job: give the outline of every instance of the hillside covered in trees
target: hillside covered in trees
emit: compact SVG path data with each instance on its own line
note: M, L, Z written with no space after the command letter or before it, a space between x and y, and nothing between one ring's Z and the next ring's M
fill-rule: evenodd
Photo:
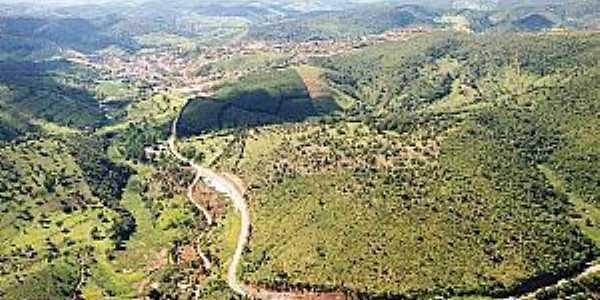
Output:
M272 287L349 291L364 295L412 295L416 297L473 295L506 296L518 294L576 272L598 257L600 222L597 217L599 192L598 155L598 61L596 55L600 42L596 36L583 34L551 35L448 36L441 34L414 39L410 44L386 43L352 54L315 61L331 86L356 100L343 117L305 123L274 125L244 131L241 140L230 145L215 166L241 175L250 188L253 231L242 274L249 282Z
M597 299L600 275L600 45L598 0L389 0L205 0L59 1L5 0L0 5L0 299L351 299L487 299L516 297L526 299Z

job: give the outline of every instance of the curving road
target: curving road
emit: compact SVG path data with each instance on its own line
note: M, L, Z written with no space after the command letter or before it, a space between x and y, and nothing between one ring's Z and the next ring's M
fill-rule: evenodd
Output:
M502 300L522 300L535 299L536 296L550 289L555 288L559 288L567 284L571 280L581 280L590 276L596 273L600 272L600 263L591 265L581 273L575 277L570 279L565 279L561 280L555 284L540 288L533 292L517 297L513 297Z
M230 198L236 210L241 215L241 227L238 238L237 245L228 269L227 281L229 286L234 292L243 297L250 296L254 298L274 300L287 299L346 299L345 295L338 293L313 293L277 292L255 287L247 286L240 282L237 275L237 271L242 258L243 251L248 242L250 233L250 216L244 195L244 188L229 178L210 169L201 166L197 164L191 159L184 157L178 150L176 145L177 133L177 124L181 115L178 114L172 125L171 131L171 135L168 141L170 152L179 160L193 168L195 172L195 178L188 188L187 198L203 213L209 226L214 222L208 210L192 199L194 188L201 179L210 187L216 191L223 194ZM509 298L522 300L528 299L549 288L564 285L568 280L563 280L553 285L539 289L524 296ZM574 279L580 279L588 276L596 272L600 272L600 265L591 265ZM202 257L206 268L210 269L210 261L203 255L201 251L198 251Z
M193 200L193 190L197 183L202 179L205 183L216 191L225 195L230 198L235 208L241 217L241 227L235 251L228 269L228 274L227 278L228 284L232 290L241 296L247 296L246 287L238 280L237 271L242 257L243 251L248 241L250 232L250 214L244 196L243 188L229 178L219 174L212 170L201 166L197 164L192 160L185 157L178 151L176 143L177 135L177 125L181 114L178 114L171 127L171 135L168 141L170 152L179 160L193 168L195 172L195 176L194 180L188 189L187 197L204 215L209 225L213 223L212 215L205 208ZM203 256L204 263L210 267L210 263L207 258Z

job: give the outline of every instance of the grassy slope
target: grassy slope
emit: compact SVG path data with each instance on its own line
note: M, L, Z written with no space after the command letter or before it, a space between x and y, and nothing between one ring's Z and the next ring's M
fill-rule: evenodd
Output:
M98 202L92 195L77 164L61 143L51 139L35 141L1 149L3 161L13 165L15 169L9 168L3 178L10 179L13 174L19 174L17 179L2 182L4 189L1 194L11 200L3 202L2 235L2 255L11 259L1 266L5 272L0 278L0 284L6 293L7 299L42 299L53 298L58 299L71 297L79 278L80 269L77 258L80 253L84 253L87 245L112 242L103 239L94 243L89 234L92 227L97 227L101 232L108 233L114 213L101 207L83 208ZM30 257L19 255L34 250L37 255ZM108 222L98 222L100 215L108 217ZM15 278L22 278L25 280L14 282ZM63 211L68 208L73 211L69 213Z
M551 260L532 260L531 257L571 257L575 261L581 258L577 252L563 251L555 241L571 243L576 250L581 242L563 218L558 218L529 202L535 199L525 198L513 203L513 196L530 193L507 184L500 188L496 187L501 181L528 181L509 170L495 171L493 166L473 174L473 164L479 165L488 152L499 148L488 141L477 146L471 141L444 155L438 161L443 167L418 167L426 161L413 157L424 155L430 150L411 150L409 143L397 148L391 145L403 142L401 138L370 133L370 137L332 132L325 136L305 128L306 134L285 133L293 146L281 146L277 134L267 131L248 139L243 157L236 169L246 173L247 181L260 187L252 194L253 235L245 273L250 281L263 283L312 284L319 286L350 288L363 291L396 293L414 291L424 292L435 287L442 289L451 286L456 290L475 290L500 284L509 286L554 264ZM399 150L402 154L387 162L384 155L363 156L362 151L343 153L361 142L371 147L376 145L375 139L385 145L381 152ZM370 172L361 173L366 167L355 160L378 162ZM397 164L403 160L407 162L404 170L379 166ZM409 181L396 186L389 173ZM327 156L334 164L349 165L345 168L327 166ZM297 170L288 176L277 174L283 169ZM548 219L563 225L546 226ZM273 147L253 147L266 143ZM557 199L556 207L564 206ZM482 175L493 179L479 179ZM327 141L325 146L317 141Z
M43 134L36 141L23 141L16 144L3 144L0 150L3 165L0 189L2 220L0 257L8 258L0 266L0 291L6 299L69 299L73 296L81 274L81 257L85 257L83 265L89 274L82 291L87 299L103 299L109 296L120 297L134 297L147 292L149 282L159 281L166 266L179 271L186 269L167 263L168 253L176 241L189 241L196 236L195 230L198 218L192 207L184 197L183 186L187 177L176 175L182 182L168 181L173 175L158 164L147 165L131 164L138 174L130 179L121 197L112 189L121 185L111 181L120 179L120 175L106 171L102 180L96 177L95 168L101 165L111 169L108 162L119 164L127 163L116 148L110 148L110 156L103 152L103 136L95 137L99 144L85 142L90 140L71 130L66 131L49 123L43 126ZM120 218L115 208L130 212L135 222L135 232L124 245L124 250L115 251L115 243L112 237L114 226ZM103 198L94 197L92 191ZM114 196L120 199L106 200ZM75 146L79 151L73 152Z
M331 70L336 88L363 101L367 111L379 112L379 118L363 117L370 128L363 134L350 133L351 125L338 129L279 127L251 132L240 151L232 151L220 160L221 167L242 173L248 184L254 188L251 194L253 234L244 270L246 280L267 284L279 283L351 288L376 293L386 292L427 294L467 292L488 294L518 287L525 280L541 274L564 274L596 254L591 239L597 225L581 231L569 216L574 209L565 197L556 192L536 165L546 161L570 179L569 186L582 193L587 205L595 205L597 189L594 173L597 105L592 101L595 90L582 88L593 86L597 77L593 68L595 40L592 36L565 36L510 37L500 40L426 39L399 49L392 43L369 49L363 53L323 64ZM579 71L575 79L566 76L562 70L576 67ZM401 135L383 134L378 129L389 128L405 133ZM429 145L415 151L413 145ZM521 67L515 67L514 61L521 61ZM485 57L497 57L492 63Z

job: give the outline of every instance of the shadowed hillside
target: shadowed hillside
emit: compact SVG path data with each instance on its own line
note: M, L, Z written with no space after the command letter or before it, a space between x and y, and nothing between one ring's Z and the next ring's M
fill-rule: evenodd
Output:
M78 81L70 83L68 77L62 75L66 72L77 72L76 68L63 61L35 62L0 62L0 103L3 109L3 113L12 114L12 120L20 120L40 119L68 126L82 128L86 127L91 128L99 126L107 121L103 111L97 99L88 91L80 87L85 80L83 73Z
M288 69L281 71L274 71L248 76L236 82L227 84L218 89L215 99L199 99L190 101L182 113L178 128L178 133L185 136L202 133L225 128L252 127L270 124L302 121L308 118L331 113L339 108L333 99L311 99L302 79L295 70Z
M126 39L107 35L101 32L102 29L97 27L88 20L80 18L55 18L21 17L0 17L0 59L4 58L18 60L46 58L58 54L65 49L71 49L87 53L114 45L128 48L134 46L132 42Z

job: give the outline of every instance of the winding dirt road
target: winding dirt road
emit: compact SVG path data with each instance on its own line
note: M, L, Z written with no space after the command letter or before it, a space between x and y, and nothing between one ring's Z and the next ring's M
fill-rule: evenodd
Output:
M241 220L241 226L235 251L230 262L227 275L227 281L229 286L234 292L243 297L247 297L272 300L299 299L311 299L332 300L347 299L346 296L340 293L320 293L278 292L245 285L239 281L237 273L242 257L243 251L248 242L250 233L250 215L244 195L244 188L239 184L227 176L196 164L193 160L185 157L178 151L176 143L177 137L177 125L180 117L180 113L172 123L171 134L168 141L169 150L177 159L193 168L195 172L195 176L193 181L188 188L187 195L188 200L201 211L206 219L209 226L213 224L213 219L209 211L193 199L193 190L200 180L216 191L225 195L231 200L236 210L240 214ZM514 297L508 299L530 299L544 290L553 287L557 287L565 284L568 280L563 280L554 285L542 288L536 291L520 297ZM600 271L600 265L593 265L588 268L574 279L580 279ZM211 264L207 257L199 251L206 269L211 269Z
M185 157L178 151L176 143L177 135L177 125L181 114L178 114L171 127L171 135L168 141L170 151L177 159L193 168L195 172L195 176L194 180L188 189L187 197L204 215L209 225L213 224L213 219L208 210L193 200L193 190L197 183L202 179L204 183L218 192L226 195L232 202L236 210L241 215L241 227L235 251L229 266L227 279L229 287L235 292L241 296L247 296L246 287L238 280L237 271L242 257L243 251L248 241L250 232L250 214L244 196L243 188L227 177L217 173L211 169L205 168L197 164L192 160ZM203 256L204 263L210 267L210 263L207 258Z
M549 286L543 287L535 291L519 297L512 297L503 300L524 300L535 299L537 295L541 293L549 290L555 288L559 288L567 284L571 281L577 281L591 276L596 273L600 272L600 264L591 265L581 273L575 277L570 279L565 279L561 280L555 284Z
M234 292L243 297L248 297L256 299L273 300L295 300L299 299L312 300L343 300L347 298L342 293L298 292L284 292L274 291L246 285L239 281L237 274L242 257L243 251L247 244L249 239L251 222L250 215L244 195L244 187L228 175L220 174L210 169L201 166L197 164L192 160L185 157L178 151L176 143L177 137L177 125L181 114L178 114L171 127L171 136L169 137L168 144L170 151L177 159L193 168L195 172L195 176L194 180L188 188L188 200L194 204L204 215L209 225L213 224L213 219L208 210L193 200L193 190L197 183L201 180L216 191L226 195L232 202L236 210L240 214L241 220L241 226L235 251L228 267L227 280L229 286ZM207 258L198 251L202 256L206 268L210 269L210 263Z

